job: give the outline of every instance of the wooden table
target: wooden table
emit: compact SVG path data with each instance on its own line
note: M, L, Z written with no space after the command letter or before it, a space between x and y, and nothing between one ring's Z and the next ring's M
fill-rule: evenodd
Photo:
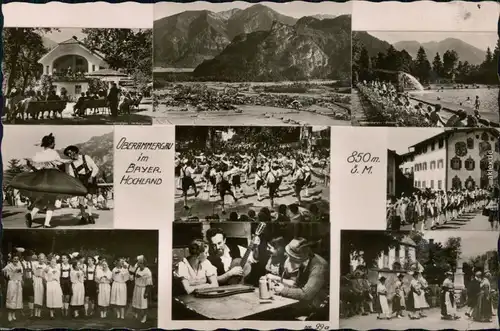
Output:
M220 320L229 320L246 319L254 315L268 311L283 308L295 304L298 300L286 298L275 295L270 303L261 303L259 296L257 287L254 292L237 294L230 296L218 298L199 298L192 295L183 295L175 297L174 300L190 310L209 319Z

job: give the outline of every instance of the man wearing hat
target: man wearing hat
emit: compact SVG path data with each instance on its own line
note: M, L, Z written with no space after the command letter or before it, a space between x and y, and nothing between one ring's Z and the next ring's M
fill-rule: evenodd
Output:
M311 247L314 243L310 242L303 238L295 238L284 248L287 255L285 263L285 268L290 271L298 271L295 287L291 287L280 283L276 284L274 288L276 294L285 297L301 301L300 309L301 315L310 313L319 309L323 304L328 295L329 291L328 280L329 282L329 266L327 261L320 256L312 252Z
M68 165L68 174L76 178L78 178L87 189L88 193L86 197L79 197L79 206L82 216L81 223L84 224L89 223L94 224L95 222L92 212L92 199L93 195L97 194L97 176L100 170L91 157L87 155L81 154L77 146L72 145L65 148L64 154L72 160Z

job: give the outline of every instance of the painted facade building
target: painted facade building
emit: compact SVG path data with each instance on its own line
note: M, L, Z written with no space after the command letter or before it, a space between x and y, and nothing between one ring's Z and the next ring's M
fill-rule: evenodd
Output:
M496 129L490 128L458 129L448 130L418 143L409 148L409 153L405 154L407 159L413 161L400 164L400 169L413 170L413 184L415 188L421 189L446 190L477 187L484 188L495 185L497 182L500 159L498 139L500 132Z

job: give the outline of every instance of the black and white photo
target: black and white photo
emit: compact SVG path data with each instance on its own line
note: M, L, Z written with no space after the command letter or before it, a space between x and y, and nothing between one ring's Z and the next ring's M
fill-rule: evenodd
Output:
M399 128L390 128L388 134L387 211L387 228L394 230L462 230L466 231L483 230L498 231L498 203L499 199L498 172L500 165L499 140L500 132L493 128L415 129Z
M176 145L175 182L176 188L175 221L192 221L212 219L216 220L280 222L329 221L330 135L330 127L254 127L176 126Z
M2 89L5 93L2 118L4 123L17 124L151 124L152 100L152 29L72 28L54 28L10 27L3 30L4 58L3 56L4 79Z
M103 329L118 328L128 328L132 329L157 327L158 267L158 230L32 230L34 231L8 229L3 232L2 245L2 272L1 277L2 303L2 325L13 328L20 327L38 329L64 328L68 329L87 328Z
M155 123L182 125L281 125L286 124L317 125L350 125L351 50L351 3L335 3L331 2L309 3L298 1L283 3L262 2L254 4L239 1L227 3L157 3L154 8L155 16L153 27L154 40L153 63Z
M340 306L340 328L357 330L376 329L402 330L410 328L415 329L498 329L498 321L495 313L498 308L498 282L499 270L497 244L498 240L498 233L479 231L413 232L349 230L341 233Z
M500 50L500 44L497 32L449 32L353 31L352 43L353 51L353 125L427 127L499 127L498 112L499 108L498 99L499 93L497 72Z
M83 127L67 126L48 126L6 125L4 129L5 139L2 145L3 173L2 185L3 194L2 220L4 228L51 228L55 227L66 228L113 228L114 191L113 186L113 152L114 132L112 126L87 126Z
M270 223L242 222L218 223L174 223L173 228L173 249L172 320L254 320L291 321L329 321L330 225L325 223Z

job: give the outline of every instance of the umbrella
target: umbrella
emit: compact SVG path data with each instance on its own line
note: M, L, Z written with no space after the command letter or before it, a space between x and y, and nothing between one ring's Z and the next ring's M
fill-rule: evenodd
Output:
M26 196L33 197L42 195L62 197L63 196L82 196L87 195L88 191L81 181L67 174L56 169L45 169L37 171L21 173L15 176L12 180L10 184L12 187L21 190Z

